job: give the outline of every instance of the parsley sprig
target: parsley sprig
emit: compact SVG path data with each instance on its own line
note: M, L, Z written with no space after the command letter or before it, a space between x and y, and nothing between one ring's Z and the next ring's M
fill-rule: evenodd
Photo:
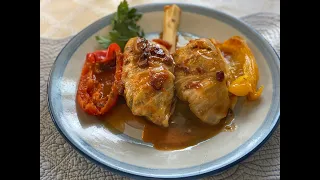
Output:
M126 0L125 0L120 3L114 16L112 20L112 29L106 37L100 36L96 36L96 39L103 48L108 48L108 46L112 43L116 43L121 47L122 51L127 42L130 38L138 36L140 37L144 37L144 31L136 24L138 20L140 20L142 16L142 14L138 12L135 8L129 8L128 4Z

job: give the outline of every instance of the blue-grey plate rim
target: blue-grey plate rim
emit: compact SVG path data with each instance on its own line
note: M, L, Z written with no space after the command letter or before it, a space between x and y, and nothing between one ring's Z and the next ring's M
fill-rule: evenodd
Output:
M60 123L59 113L61 108L61 95L59 85L60 80L63 75L66 65L77 48L88 38L101 29L110 24L113 14L104 17L91 24L76 35L68 42L58 55L51 69L48 82L48 108L52 119L56 127L60 133L72 147L84 156L99 165L113 172L133 178L159 178L172 179L179 178L190 179L199 178L219 173L235 165L249 156L260 148L270 137L280 122L280 58L272 47L261 35L248 25L241 20L219 11L204 7L191 4L175 3L185 12L190 12L199 14L217 19L232 26L237 29L249 38L259 49L267 61L269 67L272 72L273 86L273 90L272 107L270 108L266 118L263 123L249 140L244 143L239 147L230 153L214 161L188 168L172 169L153 169L140 167L121 162L106 156L96 150L87 143L81 139L76 137L72 137ZM143 13L157 11L163 11L163 6L168 3L153 3L136 6L137 10Z

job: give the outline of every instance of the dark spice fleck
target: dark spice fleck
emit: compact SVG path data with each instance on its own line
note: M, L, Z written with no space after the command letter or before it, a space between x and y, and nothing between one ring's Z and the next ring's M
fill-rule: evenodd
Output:
M163 63L164 63L168 65L172 65L173 63L173 59L171 55L167 56L166 55L163 59Z
M148 52L143 52L140 57L140 60L147 60L150 55L150 53Z
M220 71L216 72L216 77L217 81L222 82L224 79L224 72L223 71Z
M164 50L161 48L157 46L152 44L147 40L143 38L139 38L137 41L137 47L141 53L137 63L138 65L138 67L143 68L148 67L150 62L155 61L160 61L168 65L172 65L174 63L171 55L166 55Z
M160 48L156 48L152 53L152 55L154 55L158 57L164 57L165 55L164 51L162 51L164 50Z
M148 42L149 41L144 38L138 38L137 41L137 48L141 51L143 51L147 46Z
M141 54L141 55L137 63L138 65L138 67L143 68L147 67L149 64L148 62L149 60L150 53L145 51Z
M155 72L150 72L150 83L155 90L159 90L162 89L165 81L168 77L168 74L164 72L160 72L154 73Z
M190 69L188 67L183 64L177 64L175 67L175 71L177 71L181 70L186 73L188 73L186 74L190 73Z
M149 63L148 64L148 59L139 59L138 63L137 61L138 67L143 68L148 67Z
M123 63L126 65L130 63L130 62L131 61L127 60Z
M198 73L202 74L206 72L205 71L202 67L197 67L196 69Z

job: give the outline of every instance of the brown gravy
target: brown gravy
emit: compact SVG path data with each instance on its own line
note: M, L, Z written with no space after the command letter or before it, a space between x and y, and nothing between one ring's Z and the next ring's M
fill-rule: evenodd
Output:
M116 106L112 108L112 110L102 117L99 117L105 122L106 127L116 133L123 133L125 130L126 124L134 128L143 130L142 137L142 141L152 143L156 149L163 150L173 150L182 149L191 146L195 145L212 137L223 131L233 131L236 127L233 122L234 117L232 113L231 113L217 125L213 126L203 123L189 110L188 104L185 103L179 100L177 102L175 111L173 115L171 116L169 126L168 128L164 128L153 124L142 117L134 116L130 110L127 106L123 97L119 97L119 99Z

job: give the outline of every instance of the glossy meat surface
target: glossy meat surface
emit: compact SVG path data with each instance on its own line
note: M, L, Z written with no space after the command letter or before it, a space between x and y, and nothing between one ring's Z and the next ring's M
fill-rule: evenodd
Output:
M134 115L147 117L147 119L156 124L167 128L169 119L174 109L174 81L175 77L173 73L173 68L174 64L172 56L169 53L167 49L160 45L142 38L135 37L130 39L127 43L124 50L124 58L122 80L124 87L124 95L127 104Z
M195 39L197 40L192 40L185 46L177 50L174 55L174 59L176 64L175 69L175 86L178 98L189 103L190 110L201 120L206 123L214 125L219 123L222 118L226 117L227 114L230 107L230 100L227 86L228 72L227 66L219 49L208 39Z

